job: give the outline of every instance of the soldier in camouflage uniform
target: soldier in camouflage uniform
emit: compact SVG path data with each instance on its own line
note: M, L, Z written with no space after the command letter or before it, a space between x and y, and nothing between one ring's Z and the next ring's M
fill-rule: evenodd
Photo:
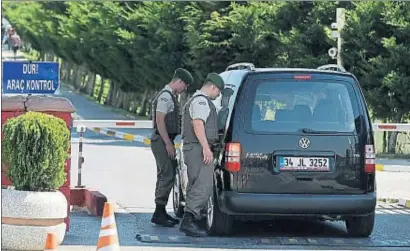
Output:
M175 95L182 93L188 87L186 86L193 84L194 80L191 74L185 69L180 68L175 71L173 78L170 83L163 88L155 97L152 103L152 110L153 132L151 136L151 148L156 161L157 169L157 178L155 194L155 200L156 208L151 220L151 222L165 227L172 227L180 222L179 220L167 214L165 208L167 204L171 190L174 184L177 164L175 156L174 140L181 130L180 107Z
M224 81L217 73L210 73L201 89L196 92L187 102L183 109L182 128L182 133L184 160L187 166L188 178L187 196L184 217L180 226L180 230L189 236L205 236L206 232L200 229L196 223L200 218L200 211L205 208L210 197L213 191L213 177L214 169L212 145L218 142L217 110L212 101L216 99L224 88Z

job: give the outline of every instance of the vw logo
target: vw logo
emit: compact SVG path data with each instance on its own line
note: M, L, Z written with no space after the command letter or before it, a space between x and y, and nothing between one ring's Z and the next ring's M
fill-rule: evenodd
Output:
M299 146L304 149L308 148L310 145L310 140L308 138L304 137L300 139L299 142Z

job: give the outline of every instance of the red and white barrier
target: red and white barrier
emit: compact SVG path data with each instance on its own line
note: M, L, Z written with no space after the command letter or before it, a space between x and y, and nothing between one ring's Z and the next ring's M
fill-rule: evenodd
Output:
M410 124L400 123L397 124L393 123L374 123L373 126L373 130L376 131L388 131L405 132L410 132Z
M73 127L77 127L82 126L88 128L129 128L152 129L152 120L73 120ZM402 123L373 123L373 131L396 131L401 132L410 131L410 124Z
M152 127L152 120L74 120L73 123L73 127L77 127L82 126L88 128L134 128L147 129L151 129Z

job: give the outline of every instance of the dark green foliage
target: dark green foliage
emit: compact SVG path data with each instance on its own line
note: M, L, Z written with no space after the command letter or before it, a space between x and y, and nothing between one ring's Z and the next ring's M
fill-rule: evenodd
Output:
M7 165L6 174L8 178L12 183L16 190L33 191L52 191L57 189L64 184L66 177L64 170L65 161L69 157L68 152L70 145L70 132L63 120L54 116L36 112L28 112L17 117L9 119L4 125L4 140L2 144L2 161Z
M298 1L196 2L129 2L67 1L63 3L52 3L28 2L23 5L11 2L3 3L4 14L18 30L23 40L42 55L51 54L63 59L62 69L72 72L73 77L63 79L65 83L70 83L78 90L83 90L81 79L85 73L80 68L90 74L97 74L105 80L107 92L94 91L92 86L87 94L100 93L98 100L102 104L102 94L105 104L137 113L137 105L141 108L140 114L147 114L148 102L159 89L169 82L175 69L181 67L188 69L194 74L195 82L187 91L192 92L199 87L209 72L221 72L230 64L241 62L252 62L257 67L301 67L316 68L321 65L337 62L328 56L328 50L338 44L331 36L330 24L336 21L336 8L343 7L347 10L346 25L342 33L344 40L342 51L343 66L357 76L362 86L374 118L392 122L400 122L408 119L410 111L410 8L410 2L376 1L343 2L327 1Z

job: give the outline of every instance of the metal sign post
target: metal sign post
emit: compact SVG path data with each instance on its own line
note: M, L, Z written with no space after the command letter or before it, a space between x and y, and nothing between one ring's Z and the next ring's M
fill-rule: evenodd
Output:
M337 65L342 66L343 66L343 63L341 54L342 50L343 40L341 36L341 32L344 27L345 23L345 9L343 8L337 8L336 18L337 22L338 29L339 35L337 41L337 51L338 49L337 58Z
M84 157L82 156L83 148L83 142L84 134L86 130L86 127L82 126L78 126L77 128L77 132L80 133L79 142L78 162L78 177L77 184L76 188L81 188L86 187L82 185L82 165L84 162Z
M337 39L337 48L333 47L328 50L328 53L331 58L337 60L337 64L339 67L343 67L342 53L343 40L341 36L341 32L345 25L345 9L343 8L337 8L336 13L336 23L332 23L331 26L332 31L331 32L331 37L335 39Z

